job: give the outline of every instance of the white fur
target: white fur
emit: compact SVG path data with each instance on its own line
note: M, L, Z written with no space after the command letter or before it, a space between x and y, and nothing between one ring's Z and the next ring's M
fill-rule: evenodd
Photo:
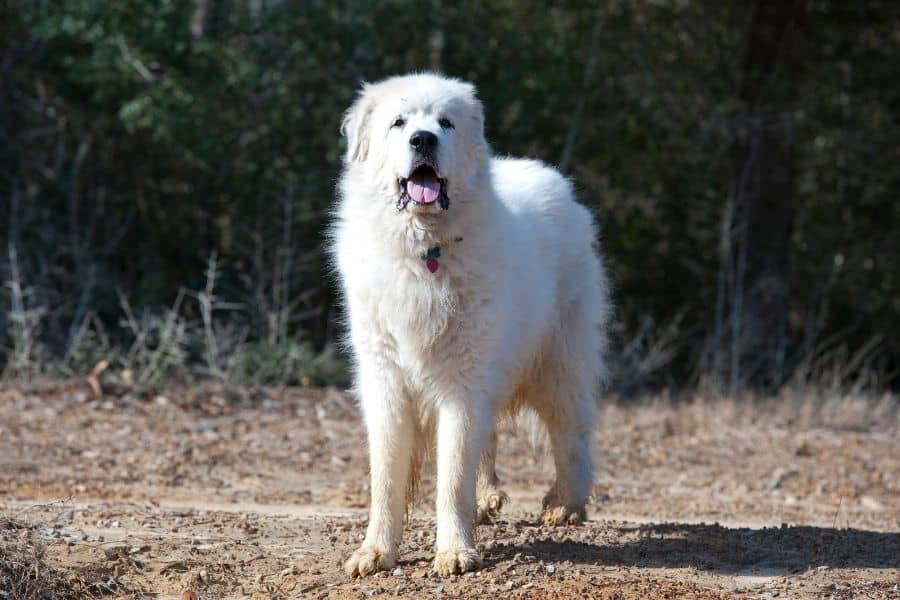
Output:
M527 407L535 411L548 428L556 466L556 480L544 500L544 522L559 524L581 520L592 483L591 442L598 388L605 375L604 356L609 306L606 276L597 252L595 224L589 212L575 201L570 183L553 169L536 161L493 158L483 136L483 111L472 85L431 74L416 74L365 85L342 126L349 143L332 237L332 251L341 277L357 371L356 384L368 433L371 469L371 511L366 539L344 566L349 576L366 575L395 565L411 482L425 447L437 449L437 528L435 570L443 575L471 570L480 564L473 537L474 521L495 514L505 500L494 475L495 421L501 414ZM398 212L399 178L408 176L414 163L409 134L422 128L438 135L437 172L447 180L450 209L412 203ZM439 244L439 270L431 274L420 255ZM442 116L452 120L454 129L440 127ZM407 121L403 127L391 127L398 115Z

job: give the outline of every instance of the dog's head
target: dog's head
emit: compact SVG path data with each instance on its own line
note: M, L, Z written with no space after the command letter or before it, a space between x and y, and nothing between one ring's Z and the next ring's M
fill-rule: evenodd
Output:
M377 83L364 85L356 101L345 114L342 130L347 139L345 162L349 168L362 168L381 188L387 190L396 208L421 213L438 212L448 209L456 195L465 195L485 173L488 151L483 132L483 110L471 84L431 74L417 74L391 78Z

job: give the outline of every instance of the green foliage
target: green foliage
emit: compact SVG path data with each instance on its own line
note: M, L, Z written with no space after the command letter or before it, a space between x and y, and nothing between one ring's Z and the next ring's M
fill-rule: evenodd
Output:
M719 276L723 213L734 188L733 150L735 119L743 107L739 84L752 4L729 2L565 2L554 5L503 0L426 5L400 0L354 3L209 0L205 16L194 2L71 0L62 3L13 0L0 9L3 68L0 90L0 227L19 253L21 288L34 292L26 300L29 315L41 315L32 337L15 318L0 316L6 364L39 342L48 356L76 357L88 320L110 347L129 347L134 333L122 325L121 293L165 324L166 307L181 289L199 289L210 253L219 256L218 291L247 346L233 357L236 373L263 381L344 377L317 364L315 356L337 335L337 310L320 246L342 154L338 125L360 82L412 70L437 69L476 82L486 107L488 139L500 154L529 155L563 165L599 218L616 289L619 333L626 348L652 347L650 340L666 337L665 365L654 358L652 384L685 384L700 378L703 353L709 351ZM900 355L900 284L897 273L900 172L896 168L900 91L893 72L900 57L897 9L889 2L840 3L812 2L801 38L803 69L759 75L753 101L774 104L793 98L796 213L791 247L790 360L798 365L808 352L855 351L882 334L866 365L888 373ZM198 344L165 338L166 360L203 362ZM190 332L201 315L187 302L178 315ZM0 301L13 306L9 285ZM678 342L671 343L672 324L678 322ZM629 357L626 363L648 364L647 358ZM8 260L2 278L12 280Z
M261 341L244 345L235 358L235 371L231 377L233 381L258 385L286 384L291 385L331 385L346 386L350 384L349 367L346 360L336 354L332 345L317 354L309 345L290 341L278 344Z

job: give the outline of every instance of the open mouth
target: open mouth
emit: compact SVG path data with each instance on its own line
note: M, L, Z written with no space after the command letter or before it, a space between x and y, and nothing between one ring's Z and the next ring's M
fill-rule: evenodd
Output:
M437 202L442 210L447 210L449 206L449 199L447 195L447 184L446 179L440 177L432 166L425 164L421 164L406 178L399 178L400 194L397 203L398 210L404 210L410 201L418 205L428 205Z

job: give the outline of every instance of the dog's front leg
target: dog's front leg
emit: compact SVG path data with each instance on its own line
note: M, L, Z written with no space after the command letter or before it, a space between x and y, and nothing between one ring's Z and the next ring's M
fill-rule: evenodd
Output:
M443 576L474 570L481 565L481 559L474 546L473 531L476 507L476 497L475 493L476 473L483 447L490 432L491 416L487 407L482 406L468 398L454 398L441 403L438 410L437 437L437 532L434 571Z
M383 367L361 365L359 385L369 444L371 480L371 505L367 532L363 545L345 562L345 572L352 577L369 575L377 571L391 568L396 564L406 507L406 495L414 441L415 428L412 411L398 376L392 379L390 370Z

